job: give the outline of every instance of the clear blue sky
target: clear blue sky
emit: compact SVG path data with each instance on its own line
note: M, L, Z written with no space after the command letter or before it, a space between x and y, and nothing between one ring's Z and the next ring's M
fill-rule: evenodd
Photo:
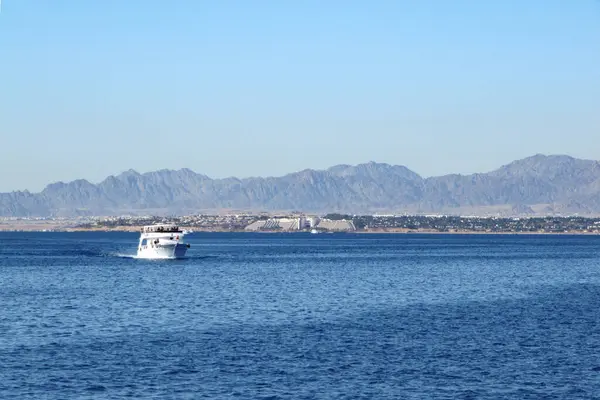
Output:
M335 164L377 161L405 165L424 176L452 173L485 172L515 159L541 153L600 159L600 0L512 0L314 1L88 0L3 0L0 15L0 140L2 146L0 191L23 189L38 191L50 182L86 178L94 183L130 168L143 172L159 169L187 167L212 177L278 175L306 168L325 168Z

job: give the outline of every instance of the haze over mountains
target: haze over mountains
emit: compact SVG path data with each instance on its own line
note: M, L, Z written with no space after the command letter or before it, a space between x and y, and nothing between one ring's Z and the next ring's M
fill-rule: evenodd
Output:
M213 179L188 169L155 171L142 174L129 170L117 176L110 176L96 185L82 179L66 183L61 182L50 184L40 193L21 191L0 194L0 215L12 217L33 217L99 215L150 214L158 215L237 211L282 211L365 213L410 213L478 215L548 215L559 214L600 215L600 162L578 159L564 155L535 155L509 164L491 172L468 175L451 174L437 177L423 178L406 167L373 162L356 165L338 165L325 170L305 170L279 177L270 177Z

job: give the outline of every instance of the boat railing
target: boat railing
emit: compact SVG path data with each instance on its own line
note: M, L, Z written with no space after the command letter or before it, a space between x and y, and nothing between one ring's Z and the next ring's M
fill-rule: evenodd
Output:
M143 227L141 230L142 233L180 233L181 231L178 226L149 226L147 227Z

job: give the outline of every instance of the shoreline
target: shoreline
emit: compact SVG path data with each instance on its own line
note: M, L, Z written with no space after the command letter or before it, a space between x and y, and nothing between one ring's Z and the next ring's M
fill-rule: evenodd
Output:
M580 231L549 232L545 231L498 231L454 230L450 231L424 230L388 229L371 229L369 230L343 231L322 231L318 234L344 233L367 235L373 234L416 235L428 234L443 235L566 235L600 235L600 232ZM110 228L84 228L59 226L50 224L43 226L38 225L32 226L23 225L19 226L12 225L4 226L0 225L0 232L4 232L9 233L14 232L49 233L102 232L124 232L139 233L142 226L121 226ZM195 233L253 233L270 234L283 233L288 234L309 233L309 231L250 231L243 229L210 228L192 227L183 227L183 229L189 228Z

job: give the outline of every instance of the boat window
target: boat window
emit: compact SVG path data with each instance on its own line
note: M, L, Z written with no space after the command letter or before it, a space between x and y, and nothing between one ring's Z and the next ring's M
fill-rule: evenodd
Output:
M163 233L181 232L180 228L181 227L172 225L169 225L165 226L147 226L142 229L142 232L149 233Z

